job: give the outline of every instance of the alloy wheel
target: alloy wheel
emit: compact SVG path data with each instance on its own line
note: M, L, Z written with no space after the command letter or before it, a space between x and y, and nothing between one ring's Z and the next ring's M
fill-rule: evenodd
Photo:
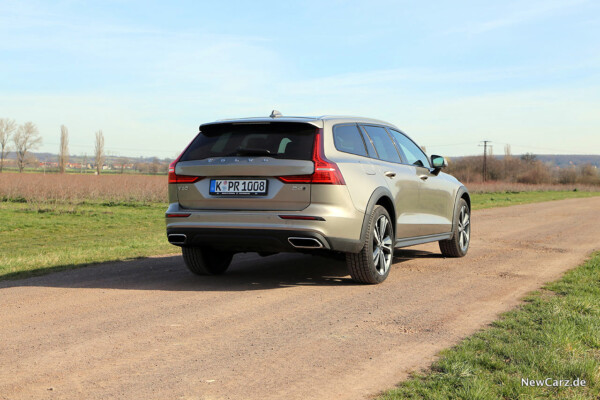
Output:
M373 263L378 274L385 275L390 267L392 261L393 253L392 228L389 220L385 215L381 215L374 224L373 235Z
M463 205L460 211L459 216L458 225L459 245L462 252L466 252L468 248L470 239L470 218L469 211L467 206Z

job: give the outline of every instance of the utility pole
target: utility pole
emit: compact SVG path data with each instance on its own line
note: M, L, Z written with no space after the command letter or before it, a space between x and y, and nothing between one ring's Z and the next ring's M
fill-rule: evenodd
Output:
M483 156L483 166L482 175L483 181L484 183L487 179L487 145L492 141L487 140L483 140L484 153ZM478 145L481 146L483 145Z

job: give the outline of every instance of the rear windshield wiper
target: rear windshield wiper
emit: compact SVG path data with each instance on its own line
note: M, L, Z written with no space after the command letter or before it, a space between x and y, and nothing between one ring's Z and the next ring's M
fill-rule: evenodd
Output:
M238 147L235 152L229 154L226 156L247 155L253 155L257 156L262 155L271 155L270 151L266 149L250 148L246 148Z

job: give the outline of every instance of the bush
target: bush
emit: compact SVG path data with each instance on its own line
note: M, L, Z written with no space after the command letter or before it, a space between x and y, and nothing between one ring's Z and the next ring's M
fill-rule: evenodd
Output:
M528 154L521 157L506 156L503 158L487 157L487 180L513 183L534 184L569 184L600 185L600 175L597 167L587 164L577 168L573 167L561 168L553 164L545 164L536 159L535 155ZM479 183L483 181L482 173L483 169L483 156L471 156L450 160L446 172L454 176L462 182L471 183Z
M549 171L549 168L545 166L545 165L538 161L531 162L531 167L524 172L520 174L517 178L517 182L521 183L532 184L544 184L552 182L552 177Z

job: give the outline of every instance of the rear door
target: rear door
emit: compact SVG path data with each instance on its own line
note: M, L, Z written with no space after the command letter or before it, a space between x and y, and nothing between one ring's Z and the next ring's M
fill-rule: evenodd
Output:
M413 168L403 165L399 154L390 136L384 127L378 126L364 125L362 127L376 150L379 160L378 165L379 173L384 177L393 197L396 213L396 238L407 238L421 235L421 219L419 207L419 191L420 181Z
M175 168L175 174L203 177L193 184L178 184L178 199L181 207L191 209L225 210L302 210L310 204L310 184L284 183L277 177L292 175L307 175L315 172L312 157L315 134L318 128L310 123L280 122L220 123L201 126L201 131L180 159Z
M359 211L364 212L373 191L376 187L382 184L382 180L377 173L375 164L370 157L376 157L373 149L373 156L367 149L364 137L356 123L346 123L336 125L332 128L335 148L340 153L335 156L335 160L343 175L351 183L347 185L348 192L355 206Z

